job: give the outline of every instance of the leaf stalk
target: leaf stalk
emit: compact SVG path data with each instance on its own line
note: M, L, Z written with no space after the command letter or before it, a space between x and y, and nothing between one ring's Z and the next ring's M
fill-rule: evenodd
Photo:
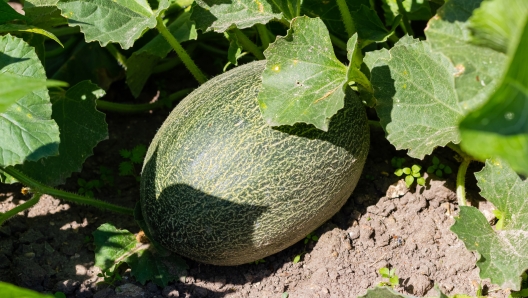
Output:
M236 36L238 40L244 49L253 54L256 58L260 60L264 60L265 58L263 52L259 49L257 45L250 40L241 30L237 28L233 28L232 31Z
M202 84L208 81L206 77L183 48L179 42L176 39L169 31L163 22L162 17L157 17L157 23L156 28L172 47L175 51L178 56L182 61L187 68L199 83Z
M19 205L16 207L0 215L0 226L9 219L19 213L28 209L38 203L42 195L42 194L37 192L33 194L32 198L24 203Z
M88 197L56 189L45 185L27 176L13 167L9 166L4 168L0 168L0 172L1 171L13 177L20 182L38 193L43 194L48 194L54 196L59 197L65 200L70 201L75 203L84 204L128 215L133 215L133 209L120 206L109 203Z
M346 3L346 0L337 0L338 7L340 11L345 28L346 31L348 35L348 38L352 37L353 34L356 33L356 30L352 16L348 7Z

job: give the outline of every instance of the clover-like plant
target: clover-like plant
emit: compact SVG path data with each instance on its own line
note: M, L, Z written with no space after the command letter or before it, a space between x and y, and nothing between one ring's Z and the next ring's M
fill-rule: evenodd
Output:
M446 174L448 175L452 173L452 169L448 166L441 163L439 159L435 156L434 155L432 160L433 164L427 168L427 173L433 174L432 173L439 177L443 177L445 173Z
M416 179L417 184L424 186L425 185L425 181L424 177L422 177L420 172L422 168L420 165L415 164L410 167L402 167L405 162L405 158L393 157L391 161L391 165L395 168L394 174L399 177L405 174L405 182L408 189L414 182Z

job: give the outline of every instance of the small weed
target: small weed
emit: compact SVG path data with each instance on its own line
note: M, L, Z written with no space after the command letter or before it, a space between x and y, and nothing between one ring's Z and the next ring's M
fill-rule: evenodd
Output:
M301 259L302 255L306 253L306 245L310 243L311 242L315 242L319 240L318 236L314 235L313 233L309 233L305 238L304 240L304 244L305 246L302 252L294 257L293 262L294 264L299 262Z
M94 180L86 181L85 179L79 178L77 182L79 187L78 193L92 198L94 197L94 190L100 191L101 185L101 181L96 179Z
M379 269L379 272L382 277L388 279L388 281L383 281L378 284L378 286L388 286L393 288L399 285L399 279L395 272L395 268L389 270L387 267L382 267L384 268Z
M264 259L260 259L253 262L256 266L257 265L263 263L265 263L265 260Z
M315 235L312 233L310 233L305 237L304 242L305 245L309 243L309 242L313 242L318 241L319 238Z
M425 181L424 177L422 177L420 172L422 168L420 165L415 164L410 167L403 167L406 158L393 157L391 160L391 164L395 169L394 174L399 177L405 174L405 182L408 189L416 180L416 183L423 186L425 185Z
M115 186L114 185L114 175L113 170L109 168L104 166L100 166L99 169L100 175L100 179L103 185Z
M440 160L435 156L433 156L433 161L432 159L433 164L427 168L427 173L434 174L439 177L443 177L445 173L447 175L448 175L452 173L452 169L450 167L440 163Z
M137 173L136 169L135 164L140 164L142 163L147 150L146 145L140 144L130 150L123 149L119 151L120 155L126 160L119 164L119 176L131 176L135 177L137 181L140 181L140 177Z

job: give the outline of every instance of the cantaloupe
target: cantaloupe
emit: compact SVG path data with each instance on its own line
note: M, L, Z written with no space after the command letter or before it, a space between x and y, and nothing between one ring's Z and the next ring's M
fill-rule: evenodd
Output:
M143 167L141 181L141 209L150 237L167 249L200 262L219 265L235 265L252 262L278 252L299 241L331 217L342 207L353 191L362 172L369 146L369 129L364 107L352 90L348 90L344 108L331 118L328 133L306 124L297 124L293 126L269 127L261 117L257 98L265 62L252 62L229 71L210 80L189 95L175 108L157 133L148 150Z

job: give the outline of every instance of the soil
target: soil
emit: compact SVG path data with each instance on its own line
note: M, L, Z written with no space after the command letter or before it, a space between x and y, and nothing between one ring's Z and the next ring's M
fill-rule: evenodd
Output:
M91 240L92 232L103 223L109 223L137 234L139 230L132 217L120 216L90 207L72 204L45 195L37 205L9 221L0 228L0 280L42 292L63 292L68 297L282 297L286 291L290 297L354 297L365 294L367 289L385 281L378 272L381 267L395 268L400 283L394 290L418 296L439 296L434 288L435 284L447 294L475 294L480 283L491 297L506 297L508 293L479 278L475 254L466 250L462 242L449 230L458 211L455 190L457 162L452 151L440 149L435 152L442 162L450 166L454 173L444 179L431 175L427 176L426 186L406 188L404 182L394 175L390 161L393 156L406 156L405 152L397 151L385 140L383 131L372 127L371 148L364 172L355 191L346 204L333 218L313 233L319 237L318 241L301 242L281 252L266 258L264 263L227 267L211 266L188 260L189 269L187 275L163 288L150 282L142 286L125 270L122 280L111 286L100 284L99 269L94 266L94 246ZM78 191L77 179L100 179L100 165L113 169L114 186L104 186L94 194L98 198L132 208L139 199L139 184L134 177L117 176L119 163L123 160L118 153L120 149L130 149L139 144L148 144L168 114L169 110L159 110L139 115L129 116L108 113L109 139L100 143L94 150L95 154L87 160L81 173L74 174L62 188L71 191ZM21 194L21 185L0 185L0 211L6 211L30 198ZM475 205L488 206L482 202L471 174L479 168L476 164L468 173L468 197ZM407 157L407 165L420 164L426 169L431 163L431 156L420 162ZM299 262L293 264L293 260L298 254L302 255Z

